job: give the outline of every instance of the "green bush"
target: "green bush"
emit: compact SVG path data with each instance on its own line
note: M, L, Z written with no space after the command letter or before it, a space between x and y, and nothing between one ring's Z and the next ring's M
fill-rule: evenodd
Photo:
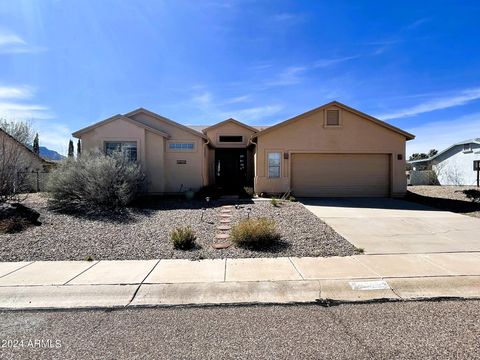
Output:
M295 202L298 200L293 196L289 196L288 199L290 202Z
M120 153L107 156L97 152L95 153L84 153L78 159L68 159L64 161L50 174L46 189L50 195L50 205L54 208L64 210L93 210L97 208L115 209L125 207L142 191L145 177L139 164L128 160Z
M274 198L273 197L270 201L271 204L275 207L279 207L279 203L280 204L278 199Z
M254 219L243 220L232 228L231 233L231 240L238 246L250 248L263 248L271 246L280 240L281 237L276 228L276 224L273 220L265 218L258 218Z
M171 234L171 238L173 245L175 249L186 250L192 249L196 243L196 237L194 231L189 227L177 227Z

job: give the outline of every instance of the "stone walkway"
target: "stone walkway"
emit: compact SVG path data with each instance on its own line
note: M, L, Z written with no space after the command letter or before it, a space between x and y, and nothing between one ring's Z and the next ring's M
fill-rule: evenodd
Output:
M347 301L363 301L381 299L399 300L432 297L480 297L480 252L467 253L363 255L347 257L315 258L271 258L221 259L194 261L186 260L139 260L82 262L78 261L49 261L0 263L0 309L49 308L101 308L135 306L156 306L194 304L269 303L309 302L330 300Z
M229 233L231 229L232 209L235 207L232 205L225 205L221 207L220 214L220 219L219 221L220 225L216 227L217 232L214 243L212 245L213 248L218 249L222 249L227 248L231 246L231 242L229 240Z

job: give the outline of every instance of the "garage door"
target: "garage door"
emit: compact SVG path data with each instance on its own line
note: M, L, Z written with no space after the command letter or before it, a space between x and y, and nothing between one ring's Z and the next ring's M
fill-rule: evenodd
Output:
M291 167L292 185L292 191L295 196L302 197L344 197L357 196L374 197L389 196L389 155L383 154L293 154Z

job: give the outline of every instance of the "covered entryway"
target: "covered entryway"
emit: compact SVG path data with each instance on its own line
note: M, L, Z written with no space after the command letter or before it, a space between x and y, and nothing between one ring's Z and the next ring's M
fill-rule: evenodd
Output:
M386 154L331 154L309 153L293 153L291 159L291 186L293 194L298 197L384 197L390 195L390 156Z
M215 151L215 186L225 194L236 194L242 191L245 186L251 186L252 182L252 174L253 154L245 148L217 148Z

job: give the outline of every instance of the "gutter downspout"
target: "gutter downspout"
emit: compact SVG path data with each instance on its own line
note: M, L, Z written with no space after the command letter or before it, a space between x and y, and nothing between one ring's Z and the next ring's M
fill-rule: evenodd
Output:
M203 142L202 166L202 178L203 186L209 185L206 183L205 164L206 158L208 155L208 149L207 151L207 155L205 155L205 146L209 146L207 145L210 144L210 140L207 136L207 140L204 144ZM209 167L208 166L209 164L207 163L207 171L209 171Z
M256 193L256 186L257 168L256 170L257 164L257 158L256 160L257 152L257 143L252 140L254 138L255 134L249 138L248 145L252 144L255 146L254 161L254 168L253 166L254 174L254 192Z

